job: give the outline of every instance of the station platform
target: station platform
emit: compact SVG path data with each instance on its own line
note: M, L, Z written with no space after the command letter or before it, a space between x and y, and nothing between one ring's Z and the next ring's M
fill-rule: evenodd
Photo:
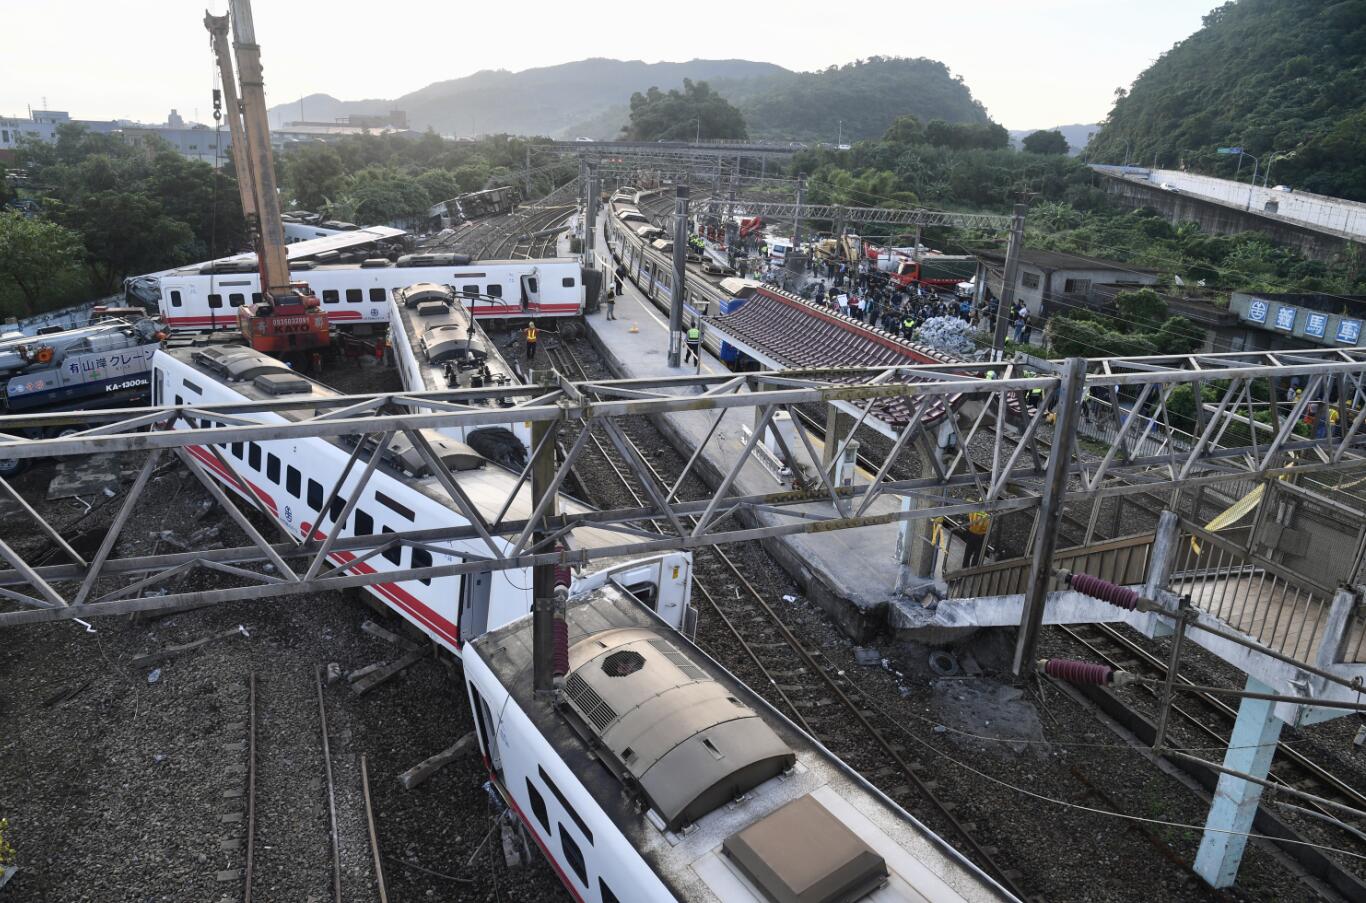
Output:
M855 642L865 642L882 629L924 623L912 610L920 606L899 588L912 592L925 586L928 580L908 578L901 563L900 526L894 523L808 535L783 536L764 540L765 547L801 585L806 595L828 612ZM589 333L610 368L621 378L660 377L698 372L697 364L673 369L668 366L668 323L666 317L628 281L615 306L616 321L607 321L605 311L586 317ZM710 484L716 485L743 451L751 425L738 417L724 419L701 455L697 465ZM706 437L715 415L710 412L682 412L665 417L657 424L679 451L690 455ZM751 459L739 473L732 493L753 494L780 491L787 487L763 464ZM700 371L720 375L730 373L724 363L703 349ZM896 498L879 498L867 514L889 513L899 510ZM605 240L599 239L599 267L609 274L615 265L605 251ZM937 569L941 574L945 560L961 559L962 549L956 546L940 556ZM776 517L759 512L748 515L757 526L780 522ZM830 503L814 503L805 510L827 514L834 513ZM817 454L824 453L818 436L811 436ZM793 454L807 460L805 448L793 447ZM854 479L866 482L873 475L860 471ZM802 461L806 465L818 468L820 462Z

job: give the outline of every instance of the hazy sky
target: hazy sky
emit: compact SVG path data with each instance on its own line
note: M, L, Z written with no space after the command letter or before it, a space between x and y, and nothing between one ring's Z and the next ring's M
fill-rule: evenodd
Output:
M743 58L776 63L794 69L813 69L872 55L925 56L941 60L963 79L996 120L1013 129L1098 121L1107 114L1115 87L1128 84L1158 55L1197 29L1215 0L1149 0L1141 5L1102 0L903 0L899 2L665 3L620 0L420 3L341 0L256 0L253 11L266 69L267 98L273 105L317 92L344 99L391 98L441 80L489 68L518 70L596 56L652 61L700 58ZM25 115L26 106L66 110L76 118L163 121L170 108L208 122L212 81L211 55L202 21L204 0L0 0L0 115ZM225 11L227 0L208 0L213 12Z

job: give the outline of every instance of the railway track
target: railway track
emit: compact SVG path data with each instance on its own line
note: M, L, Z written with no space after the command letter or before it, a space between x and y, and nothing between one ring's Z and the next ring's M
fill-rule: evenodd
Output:
M307 838L284 827L301 811L306 811L318 800L317 793L325 789L330 853L326 874L334 903L342 903L343 897L335 783L333 775L330 736L323 693L322 670L319 666L313 674L318 719L314 741L322 759L317 778L310 780L303 770L318 765L308 763L302 736L308 731L300 719L280 708L283 694L302 688L288 685L285 681L267 687L263 706L255 671L249 675L246 738L245 835L242 874L242 901L252 903L260 882L270 887L273 896L278 893L281 875L298 871L306 864L306 851L316 849ZM262 726L268 725L265 752L259 742ZM268 852L269 863L258 862L260 848ZM259 805L258 790L266 787L265 805ZM305 870L322 878L323 869L310 866Z
M1277 760L1268 779L1276 785L1308 792L1366 811L1366 792L1338 777L1291 745L1281 741L1277 748ZM1091 654L1112 667L1164 679L1168 671L1166 662L1107 623L1076 626L1058 625L1062 632L1088 649ZM1226 745L1230 739L1229 733L1212 726L1209 721L1214 720L1230 728L1237 715L1236 709L1213 695L1193 692L1180 695L1183 702L1193 701L1195 705L1174 703L1171 707L1172 713L1201 739L1211 741L1216 746ZM1305 800L1304 805L1334 819L1342 819L1342 811ZM1155 688L1143 685L1142 689L1149 698L1157 700L1161 694ZM1188 686L1195 683L1178 673L1176 681Z
M998 862L999 850L980 839L980 825L958 819L955 804L938 796L926 765L912 757L898 739L896 726L876 723L884 719L870 699L821 651L799 639L771 601L747 578L732 556L718 546L711 546L694 552L694 585L740 654L739 658L758 680L749 679L750 685L765 688L802 728L879 787L905 809L924 811L924 803L963 845L965 853L1020 899L1028 899L1018 883L1022 875ZM632 433L647 427L623 425L624 450L590 435L592 446L637 505L644 498L629 478L623 452L643 462L659 485L669 485L641 447L658 441L657 437L635 438ZM590 378L570 346L562 343L550 353L553 363L578 379ZM853 733L842 731L841 718L846 726L857 726Z

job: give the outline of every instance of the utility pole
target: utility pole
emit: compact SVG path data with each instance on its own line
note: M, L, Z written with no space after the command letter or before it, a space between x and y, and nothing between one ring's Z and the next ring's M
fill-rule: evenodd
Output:
M531 159L531 146L529 142L525 146L525 190L524 199L529 201L532 194Z
M803 206L805 197L806 177L804 173L798 173L797 181L792 246L786 262L787 269L796 272L800 272L801 265L798 255L798 249L802 240L802 224Z
M1053 448L1047 464L1044 491L1037 509L1033 551L1012 672L1018 677L1027 673L1034 668L1038 638L1042 624L1048 588L1052 580L1052 564L1063 506L1062 502L1070 472L1070 464L1080 413L1082 392L1085 386L1086 362L1085 358L1068 358L1064 363L1056 409L1057 417L1053 433Z
M683 310L686 276L687 230L689 195L688 184L679 184L676 188L676 199L674 217L673 256L673 274L671 292L669 345L668 354L668 367L680 368L683 339Z
M536 698L549 702L554 696L554 678L555 564L533 566L532 640L533 644L533 685ZM530 446L534 454L530 469L531 506L533 511L539 510L543 500L548 504L540 521L541 526L556 514L556 501L550 490L554 482L556 437L559 421L533 421L531 425ZM535 370L530 374L532 383L541 386L552 386L557 382L554 370ZM549 536L543 526L532 533L531 548L538 548Z
M739 173L738 168L732 175L728 188L728 193L725 217L725 239L729 266L734 266L738 250L736 246L738 239L738 225L735 220L734 210Z
M590 268L596 269L595 247L596 231L596 214L599 201L599 176L596 162L587 162L588 175L584 222L585 230L583 249L584 265Z
M1025 204L1015 204L1003 275L1002 292L998 304L993 343L993 360L1000 360L1003 356L1005 338L1010 309L1013 305L1018 274L1019 256L1022 250L1025 213L1027 208Z

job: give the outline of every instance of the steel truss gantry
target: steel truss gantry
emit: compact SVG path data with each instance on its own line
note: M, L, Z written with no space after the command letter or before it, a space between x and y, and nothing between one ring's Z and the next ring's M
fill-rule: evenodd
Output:
M466 573L571 563L969 513L1039 512L1035 551L1064 502L1366 466L1366 348L1057 361L971 363L868 369L804 370L575 382L550 374L548 384L437 392L291 398L247 403L12 416L0 434L0 459L120 452L146 454L142 466L99 549L89 561L79 553L3 479L0 488L48 541L30 560L1 540L0 626L268 597ZM649 501L639 506L551 515L552 505L537 505L528 517L508 518L514 495L530 481L530 464L496 514L477 510L422 435L426 428L544 423L551 442L565 423L585 426L556 466L548 492L555 493L584 454L589 429L598 428L623 450L622 418L713 411L708 442L733 408L758 425L709 498L681 502L677 489L698 464L699 451L672 485L660 484L643 461L622 452ZM354 452L323 507L339 495L354 500L380 464L372 449L399 433L407 436L467 524L371 536L267 539L188 449L199 446L240 481L232 459L221 451L233 442L352 436ZM892 454L871 479L847 487L819 468L807 489L746 496L731 491L742 467L754 458L768 421L796 405L837 405L866 425L878 417L874 402L901 398L911 415L892 429ZM152 555L114 556L117 541L154 471L169 454L180 460L239 525L250 545ZM1047 414L1079 410L1088 398L1107 399L1112 440L1103 453L1080 454ZM926 456L932 471L920 479L891 480L891 462L906 449L934 447L940 399L955 404L956 452ZM432 550L457 561L361 575L353 567L397 544ZM1169 406L1174 391L1215 386L1218 402L1196 406L1197 427L1179 442ZM141 593L197 567L220 571L241 585L148 597ZM1259 429L1246 427L1292 376L1305 388L1288 412ZM1298 433L1311 404L1330 397L1339 409L1336 428ZM571 531L589 525L617 534L619 543L576 549ZM21 437L79 421L82 432L40 440ZM801 446L813 462L822 460L800 419L792 417ZM992 441L991 462L974 461L963 450ZM358 556L345 566L328 567L328 555L343 550ZM770 514L763 525L745 524L740 514ZM1315 423L1328 417L1326 400L1316 407ZM912 497L905 511L890 497Z

